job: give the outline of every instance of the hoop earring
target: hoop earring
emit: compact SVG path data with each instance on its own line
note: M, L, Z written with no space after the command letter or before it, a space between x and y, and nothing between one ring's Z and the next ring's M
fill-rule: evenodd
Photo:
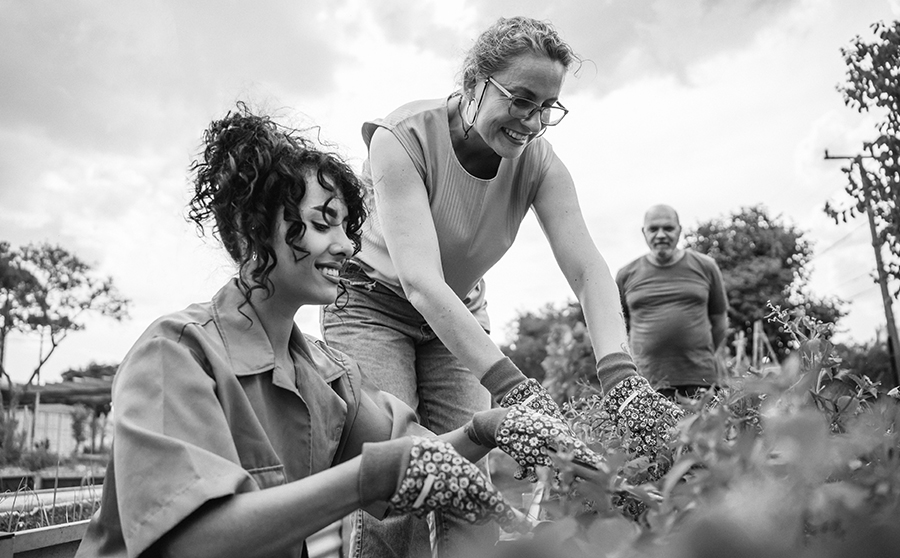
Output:
M462 100L460 98L460 116L462 121L464 134L464 139L467 140L469 136L469 132L474 125L480 108L474 99L469 99L467 104L465 110L461 110Z

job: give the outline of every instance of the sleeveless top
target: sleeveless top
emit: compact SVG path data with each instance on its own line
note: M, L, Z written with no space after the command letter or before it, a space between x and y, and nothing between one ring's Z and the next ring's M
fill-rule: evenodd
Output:
M382 127L392 132L409 155L425 186L437 235L445 281L487 330L489 325L484 309L486 302L483 276L509 249L527 212L531 206L554 157L551 145L543 137L532 141L516 159L502 158L494 178L484 179L470 175L459 162L451 143L447 98L406 103L385 118L365 122L361 132L367 148L376 129ZM370 169L366 160L363 173L369 188L365 198L371 214L363 226L361 250L355 257L370 277L386 285L399 295L404 296L397 273L387 251L375 202Z

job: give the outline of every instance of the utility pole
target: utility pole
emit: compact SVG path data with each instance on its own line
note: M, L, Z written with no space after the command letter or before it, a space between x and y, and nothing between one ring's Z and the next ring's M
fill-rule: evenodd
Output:
M892 309L892 299L888 289L887 278L882 259L882 244L878 236L873 211L871 205L871 183L863 165L862 159L874 157L861 155L851 156L831 156L826 149L824 159L839 159L852 160L859 170L864 195L864 199L875 256L878 278L887 325L888 339L888 347L893 377L894 386L900 386L900 345L898 345L898 335Z

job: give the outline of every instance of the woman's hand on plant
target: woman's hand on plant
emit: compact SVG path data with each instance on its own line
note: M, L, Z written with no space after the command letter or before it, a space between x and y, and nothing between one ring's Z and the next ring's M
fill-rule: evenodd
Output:
M672 437L672 431L685 412L677 405L654 390L646 379L640 376L631 376L616 384L603 399L601 403L601 416L612 421L621 436L631 435L631 451L637 455L654 456L667 447Z
M547 390L534 378L530 378L516 386L507 393L500 402L500 406L509 408L516 406L526 407L531 410L557 419L563 421L563 416L561 410Z
M562 414L559 407L544 387L536 380L532 378L527 378L509 358L505 357L492 365L481 378L482 385L491 393L493 399L502 407L511 407L517 405L524 405L541 413L562 419Z
M418 517L434 510L441 510L468 522L478 524L493 520L509 531L528 532L530 524L524 515L507 502L497 488L490 484L478 468L459 454L450 444L437 439L414 437L409 452L408 464L399 481L396 491L389 502L397 513L412 513Z
M575 436L567 424L558 418L536 412L520 404L508 409L498 408L476 414L467 429L470 438L481 445L489 447L497 447L512 457L518 463L518 468L514 475L516 479L527 479L533 482L537 481L536 466L554 467L549 454L564 451L571 455L572 459L596 468L600 462L600 457Z

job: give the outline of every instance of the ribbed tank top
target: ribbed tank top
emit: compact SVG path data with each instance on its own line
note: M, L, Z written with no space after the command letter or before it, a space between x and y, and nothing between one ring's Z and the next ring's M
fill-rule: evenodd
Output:
M408 153L425 186L438 239L444 276L447 283L486 328L484 274L508 251L553 159L553 149L545 139L539 138L531 142L520 156L514 159L502 158L495 178L487 179L474 177L459 163L451 142L448 113L448 98L407 103L384 118L365 122L361 130L367 148L374 132L379 126L391 131ZM373 192L369 165L367 160L363 170L369 187L366 196L370 214L363 227L361 251L354 257L361 262L371 277L385 284L403 297L399 278L386 248Z

